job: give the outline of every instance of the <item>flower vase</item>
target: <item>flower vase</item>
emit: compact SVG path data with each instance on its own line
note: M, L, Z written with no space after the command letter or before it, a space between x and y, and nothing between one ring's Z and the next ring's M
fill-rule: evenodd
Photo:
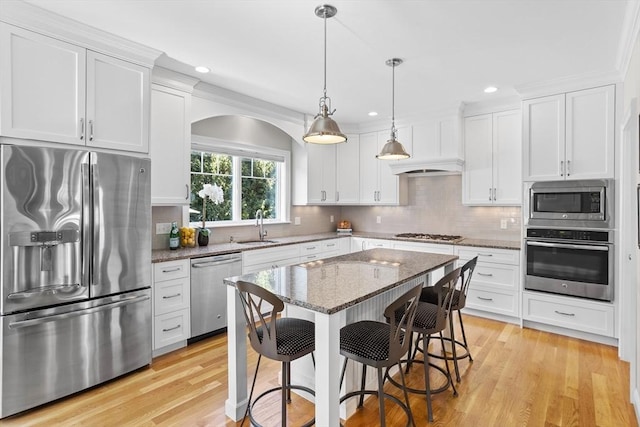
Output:
M207 246L209 242L210 230L209 230L205 228L200 228L198 231L198 235L197 239L199 247L200 246Z

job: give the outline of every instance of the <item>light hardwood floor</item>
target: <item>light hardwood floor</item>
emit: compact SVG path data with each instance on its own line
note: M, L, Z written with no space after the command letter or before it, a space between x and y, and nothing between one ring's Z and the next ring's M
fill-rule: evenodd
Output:
M434 426L637 426L634 411L629 401L629 364L618 361L616 348L470 316L465 316L465 324L475 362L461 361L462 380L458 385L459 396L454 398L449 390L434 396ZM222 334L155 359L150 367L93 389L22 414L0 421L0 426L236 426L223 415L227 381L226 335ZM363 409L347 421L346 426L367 426L378 425L377 399L369 398ZM256 389L263 390L276 384L280 364L263 360ZM290 425L299 425L313 414L313 406L300 398L293 397ZM268 426L278 426L278 394L261 406L258 416ZM418 427L428 425L424 397L411 394L411 404ZM391 404L386 404L388 425L405 425L404 415ZM410 373L411 381L422 382L421 365ZM256 355L251 351L249 356L251 376L256 362ZM402 396L390 383L384 387L397 396Z

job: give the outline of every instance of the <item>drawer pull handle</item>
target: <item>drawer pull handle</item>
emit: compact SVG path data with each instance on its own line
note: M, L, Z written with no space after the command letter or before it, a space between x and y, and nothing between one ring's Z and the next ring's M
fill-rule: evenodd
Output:
M477 298L484 301L493 301L493 299L491 298L482 297L478 296Z
M165 299L169 299L181 296L181 294L179 293L171 295L166 295L161 298Z
M162 273L167 273L171 272L180 271L181 269L181 267L174 267L176 268L164 269L163 268Z
M491 273L484 273L478 272L477 274L481 276L491 277L494 275Z
M166 332L174 330L181 328L181 324L179 324L176 326L171 328L167 328L163 329L163 332Z
M484 256L491 257L494 255L490 253L478 253L479 256Z
M314 250L317 248L314 246L310 247L305 248L308 250Z
M332 244L328 244L325 246L329 247L333 247L337 244L333 243L330 243Z
M574 317L575 315L576 314L572 313L561 312L557 310L553 310L556 311L554 312L560 315L565 316Z

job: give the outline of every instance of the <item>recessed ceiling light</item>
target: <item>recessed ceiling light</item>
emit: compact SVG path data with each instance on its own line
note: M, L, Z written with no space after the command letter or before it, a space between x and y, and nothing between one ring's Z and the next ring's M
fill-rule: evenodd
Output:
M205 74L210 72L210 69L208 67L202 66L198 66L194 68L197 72Z
M492 86L488 86L490 87L486 87L484 90L485 93L493 93L497 91L498 89L499 88Z
M368 116L373 117L378 115L378 113L374 111L372 111L368 113Z

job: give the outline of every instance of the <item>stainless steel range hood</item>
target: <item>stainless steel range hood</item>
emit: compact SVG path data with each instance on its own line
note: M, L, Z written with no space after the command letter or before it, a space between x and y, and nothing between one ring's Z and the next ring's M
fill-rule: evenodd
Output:
M424 174L443 173L461 173L463 168L464 160L457 158L435 158L431 159L416 159L400 160L396 162L389 163L390 168L394 174L409 174L412 176L419 176Z

